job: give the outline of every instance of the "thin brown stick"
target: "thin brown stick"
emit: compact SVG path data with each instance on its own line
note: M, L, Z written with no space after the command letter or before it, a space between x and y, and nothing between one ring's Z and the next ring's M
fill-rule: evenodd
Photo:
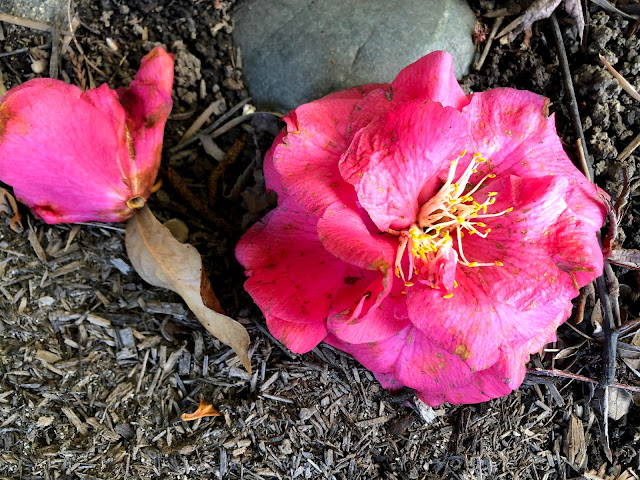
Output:
M549 370L538 368L533 369L527 369L527 375L554 377L564 378L598 385L600 380L560 370ZM618 383L611 383L610 387L621 389L634 392L640 392L640 386L635 386Z
M617 158L616 162L621 162L627 159L640 145L640 134L633 139L625 149L621 152Z
M599 54L599 57L607 69L618 81L621 87L631 96L636 100L640 102L640 93L617 71L606 59L602 54Z
M252 98L248 97L237 104L208 127L202 130L201 134L210 134L226 121L251 100ZM185 147L198 140L198 136L195 136L180 145L176 145L169 149L169 153L175 153L185 148Z
M480 58L474 67L476 71L479 71L483 65L486 59L493 41L501 24L504 19L504 16L499 16L495 21L482 53Z
M557 48L558 57L564 86L569 102L568 108L575 132L580 140L589 174L586 178L595 178L589 155L578 108L570 70L561 32L559 26L555 13L552 13L550 17L553 32Z
M210 118L213 113L218 109L220 104L222 100L218 99L212 102L198 117L188 129L179 141L177 146L182 146L187 140L191 139Z
M590 182L593 182L593 178L591 176L589 169L589 165L585 156L585 151L582 146L582 142L581 139L577 139L576 143L578 155L579 160L581 169L584 174Z
M50 32L52 27L45 23L8 14L0 13L0 21L9 23L31 29L46 32Z

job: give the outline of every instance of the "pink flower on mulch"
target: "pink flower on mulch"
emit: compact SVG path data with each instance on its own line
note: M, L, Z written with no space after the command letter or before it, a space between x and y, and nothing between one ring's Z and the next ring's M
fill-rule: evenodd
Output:
M285 118L287 125L264 160L267 186L279 193L279 206L246 233L237 247L237 257L247 270L246 288L263 311L272 334L295 352L307 352L322 341L351 354L374 373L385 388L410 387L428 404L478 402L506 395L521 384L529 356L555 338L555 330L569 316L577 291L602 271L603 259L596 237L606 211L597 189L575 168L563 150L546 99L530 92L504 88L465 96L454 77L450 55L435 51L400 72L391 84L368 85L340 92L299 107Z
M157 46L143 58L140 69L129 87L112 90L106 84L85 92L76 87L54 79L34 79L10 90L0 102L0 180L12 186L16 197L48 223L73 222L96 220L110 222L122 221L130 217L135 209L144 206L154 184L160 163L164 127L172 106L171 93L173 81L173 55Z

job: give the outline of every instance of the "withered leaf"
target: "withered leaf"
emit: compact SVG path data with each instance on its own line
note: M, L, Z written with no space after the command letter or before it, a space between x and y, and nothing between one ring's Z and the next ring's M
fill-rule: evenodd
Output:
M216 416L221 416L221 413L216 410L212 405L208 403L202 398L200 398L200 404L198 408L195 412L191 413L185 413L180 416L183 421L190 421L205 417Z
M17 233L22 233L24 230L20 213L19 212L15 198L6 190L0 187L0 212L11 217L9 220L9 225L12 230Z
M626 390L610 387L608 390L608 417L617 422L619 420L628 413L633 399L632 395Z
M617 265L626 267L632 269L640 270L640 250L632 249L628 249L616 248L611 250L605 258L607 262Z
M244 327L233 319L223 314L204 271L200 255L192 245L179 243L171 234L155 217L146 205L141 209L128 221L126 229L126 247L129 258L134 268L143 279L153 285L171 290L179 294L209 333L233 349L248 372L252 372L248 356L249 336Z

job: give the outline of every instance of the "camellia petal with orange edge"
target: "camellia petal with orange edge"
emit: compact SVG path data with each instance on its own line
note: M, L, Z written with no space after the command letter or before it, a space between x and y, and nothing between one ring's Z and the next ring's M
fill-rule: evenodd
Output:
M555 338L555 330L571 315L571 299L603 270L603 257L596 235L607 212L599 189L584 178L565 154L548 109L548 100L532 92L503 88L466 96L455 79L450 54L435 51L401 71L392 83L367 85L339 92L299 107L284 117L287 125L265 157L266 186L278 193L278 206L245 234L235 251L249 278L244 285L262 311L272 334L296 353L308 352L322 341L353 355L389 390L409 386L428 404L480 402L506 395L521 385L529 357Z
M124 221L145 204L154 184L160 164L164 126L172 107L171 96L174 58L161 47L156 47L142 59L141 67L129 87L112 90L106 84L85 92L76 87L54 79L32 79L10 90L0 102L0 181L12 186L17 199L48 223L91 221L115 222Z

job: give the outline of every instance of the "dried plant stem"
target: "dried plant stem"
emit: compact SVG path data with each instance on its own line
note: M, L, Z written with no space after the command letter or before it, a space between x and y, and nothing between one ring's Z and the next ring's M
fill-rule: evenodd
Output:
M201 134L209 134L213 132L225 122L252 99L248 97L237 104L233 107L226 113L208 127L202 130ZM169 149L169 153L175 153L185 148L185 147L198 140L198 136L194 136L188 140L184 141L184 143L176 145Z
M618 81L621 87L631 96L636 100L640 102L640 95L634 87L610 64L602 54L599 54L599 57L607 69Z
M246 140L246 135L243 134L240 138L236 140L216 167L211 173L208 180L208 191L209 207L213 208L215 204L216 200L219 180L222 176L228 165L232 164L238 157L244 148Z
M551 13L550 17L552 29L557 47L557 52L561 70L564 87L569 100L568 106L570 115L575 131L579 138L583 149L589 175L587 177L595 178L588 151L586 141L584 135L576 98L565 48L564 47L563 39L555 13Z
M640 134L635 137L625 149L621 152L617 158L616 162L621 162L627 159L640 145Z
M480 70L483 65L485 61L493 41L494 40L498 30L501 25L503 20L504 20L504 16L499 16L495 21L482 53L480 58L474 67L476 71Z
M9 23L31 29L40 31L47 32L51 31L51 26L45 23L8 14L0 13L0 21Z
M214 100L198 117L188 129L179 141L177 146L182 146L187 140L191 139L210 118L211 116L219 107L221 100Z
M195 195L191 191L177 172L173 168L169 167L165 172L166 177L169 182L178 193L189 205L194 210L204 218L212 223L216 226L228 232L232 232L233 228L227 221L218 216L212 211Z
M568 372L561 370L549 370L538 368L527 369L527 375L541 376L565 378L567 379L580 381L597 385L599 384L599 380L589 377ZM640 392L640 386L635 386L618 383L612 383L610 387L621 389L633 392Z

